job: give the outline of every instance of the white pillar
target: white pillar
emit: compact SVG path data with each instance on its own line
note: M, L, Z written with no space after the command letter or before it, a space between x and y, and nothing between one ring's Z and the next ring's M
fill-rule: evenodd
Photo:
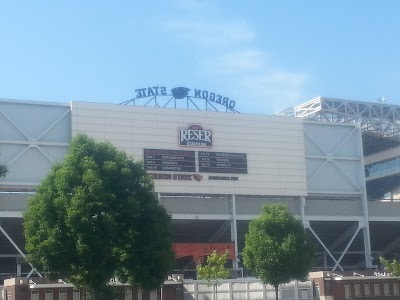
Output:
M300 206L301 220L304 228L305 227L306 229L305 213L305 208L306 202L305 197L301 196L303 197L300 197Z
M17 262L17 266L16 264L17 270L17 277L21 277L22 276L21 265L21 264Z
M364 225L363 230L364 244L365 266L367 268L372 268L371 244L370 240L369 221L368 201L367 197L366 188L366 182L364 169L363 168L361 173L363 185L362 183L362 199L363 209ZM364 157L365 156L361 155L361 163L363 167L364 165ZM360 144L361 146L362 144L362 134L359 134ZM363 152L362 145L361 147L360 152L363 153L362 150ZM361 128L359 128L359 129L361 133Z
M323 269L326 270L328 269L327 256L326 252L324 252L323 257Z
M231 197L232 203L232 211L231 230L231 239L234 243L235 255L235 257L233 261L233 270L237 272L238 270L238 248L237 233L237 229L236 210L236 200L235 195L232 195L232 199Z

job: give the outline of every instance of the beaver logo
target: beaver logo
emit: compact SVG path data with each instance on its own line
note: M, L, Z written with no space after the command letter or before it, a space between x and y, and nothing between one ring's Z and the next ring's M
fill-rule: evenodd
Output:
M201 181L203 178L203 176L199 174L193 174L193 178L197 181Z
M177 87L172 89L171 88L171 92L174 98L179 99L183 99L188 96L188 91L189 93L190 89L185 87Z

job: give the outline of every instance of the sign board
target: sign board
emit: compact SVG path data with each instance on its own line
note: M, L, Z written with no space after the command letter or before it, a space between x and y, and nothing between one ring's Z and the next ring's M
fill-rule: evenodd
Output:
M199 161L199 172L214 173L222 173L243 174L247 174L247 157L246 153L240 153L218 152L212 152L198 151Z
M195 156L195 152L193 151L172 150L156 149L144 149L144 164L145 170L154 171L165 171L188 172L196 172Z
M204 130L201 126L196 124L192 124L186 128L179 128L179 146L196 147L212 147L213 145L213 140L212 131L210 130Z
M244 153L236 153L220 152L198 151L197 154L198 160L196 160L196 152L194 151L173 150L159 149L144 149L144 164L145 170L150 171L186 172L215 173L247 174L247 155ZM161 176L159 177L154 177L154 179L171 179L173 176L166 177Z
M192 89L184 87L177 87L170 89L171 93L167 93L167 88L164 86L151 86L153 87L148 87L135 90L137 99L138 98L173 95L172 96L177 99L182 99L186 97L200 98L211 101L232 109L235 107L235 101L217 93L206 90L198 89L194 89L193 94L189 94Z

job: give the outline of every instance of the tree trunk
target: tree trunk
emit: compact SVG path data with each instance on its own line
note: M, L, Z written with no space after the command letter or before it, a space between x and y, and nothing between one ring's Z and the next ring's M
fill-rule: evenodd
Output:
M278 291L279 285L274 285L275 291L276 300L280 300L278 298Z

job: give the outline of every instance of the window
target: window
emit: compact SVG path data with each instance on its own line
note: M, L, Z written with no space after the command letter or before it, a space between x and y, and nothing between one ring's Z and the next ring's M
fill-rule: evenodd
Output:
M127 287L125 290L125 300L132 300L132 289L131 287Z
M351 292L350 285L351 284L347 283L345 285L345 299L352 299L351 296Z
M31 300L39 300L39 291L31 291Z
M67 300L67 294L65 289L61 289L59 292L59 300Z
M369 282L365 282L364 285L364 295L367 297L371 295L370 290L370 286Z
M80 290L78 289L74 289L73 292L73 300L80 300Z
M399 291L399 284L398 282L394 282L393 285L393 294L394 296L398 296L400 294Z
M374 296L380 296L380 287L379 283L374 283Z
M45 300L53 300L53 291L51 290L46 290L45 293Z
M378 175L385 174L399 170L400 166L400 158L396 157L385 161L383 161L376 163L370 164L365 167L365 173L366 177L374 176Z
M354 292L355 297L361 297L361 292L360 283L356 282L354 287L355 293Z
M388 282L385 282L384 285L384 296L390 296L390 287Z

